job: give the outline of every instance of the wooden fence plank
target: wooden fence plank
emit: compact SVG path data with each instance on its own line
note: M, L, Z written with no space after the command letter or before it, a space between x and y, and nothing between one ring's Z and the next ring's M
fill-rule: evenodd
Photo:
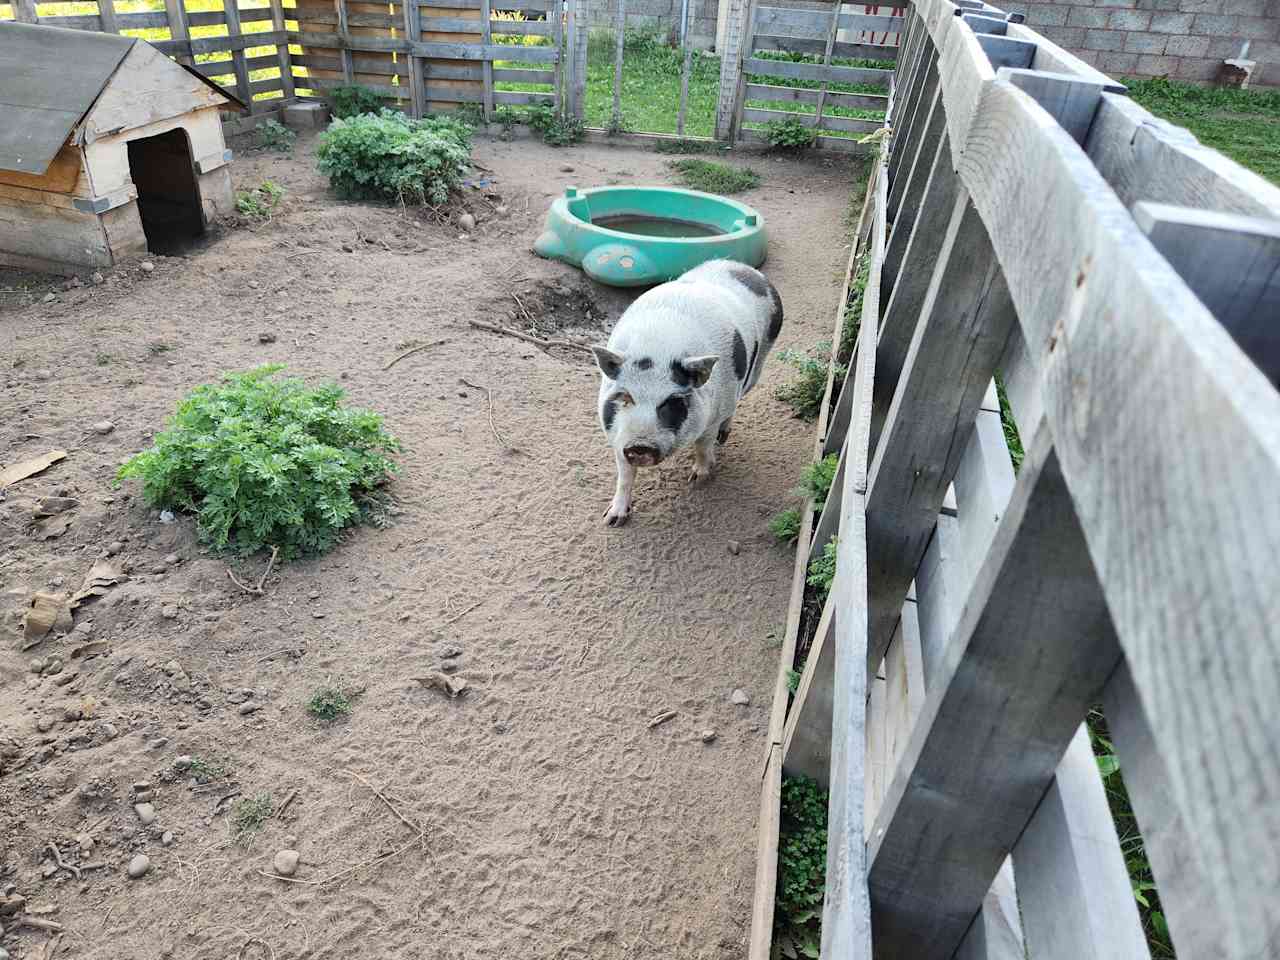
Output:
M792 9L779 7L757 6L755 14L755 30L760 33L787 37L824 39L827 34L829 16L825 11ZM840 14L838 25L840 29L864 32L899 32L904 26L904 18L861 14Z
M872 83L887 86L891 71L887 70L837 66L824 66L815 64L780 61L751 57L744 62L743 68L746 73L754 75L777 76L816 81L822 80L855 83Z
M620 103L623 73L625 38L625 12L626 0L616 0L617 8L615 30L615 53L612 96L611 125L613 129L620 131L623 127L623 122Z
M1025 960L1027 954L1024 945L1012 864L1006 859L984 899L982 909L974 920L955 956L955 960Z
M904 276L907 281L919 281L900 296L905 298L897 308L908 312L888 320L888 313L913 237L920 246L913 258L917 270L927 264L932 264L941 241L942 224L926 225L917 236L915 227L922 211L924 199L934 176L939 177L931 202L946 212L953 201L957 180L952 170L938 168L939 148L945 135L945 113L940 92L936 88L924 122L924 130L915 145L915 154L892 183L892 192L900 194L887 249L886 248L882 301L886 306L886 327L902 326L902 316L909 316L918 309L927 282L924 277ZM935 219L938 210L934 209L925 214L926 224ZM949 152L942 162L949 163Z
M97 0L97 4L99 11L99 17L101 25L101 31L107 33L116 34L119 32L119 28L114 7L114 0Z
M1080 720L1120 657L1095 572L1046 429L1041 429L1031 440L1014 495L929 688L926 703L868 842L869 878L878 951L925 960L951 957L968 930L1005 858L1035 810Z
M493 63L492 59L485 59L482 66L483 76L483 107L485 122L491 122L494 112L494 86ZM491 44L491 18L492 12L490 0L480 0L481 19L481 43L487 46ZM449 29L448 27L438 26L433 20L431 29ZM474 24L470 23L460 29L473 29Z
M250 89L248 72L245 62L244 45L248 41L243 35L238 4L238 0L223 0L223 7L226 18L229 39L241 41L242 46L232 48L232 58L236 81L235 87L238 98L251 109L252 105L252 93ZM193 53L197 52L193 43Z
M295 88L293 79L291 55L287 43L277 43L276 48L276 55L280 75L282 92L284 100L293 100L295 96ZM283 33L286 29L282 0L270 0L270 6L273 28L276 32ZM246 61L246 69L254 69Z
M781 789L782 775L781 748L773 744L768 752L762 785L757 828L756 871L747 960L770 960L776 892L777 862L781 816Z
M585 87L587 79L588 40L589 30L588 26L589 20L588 0L568 0L575 5L577 30L573 55L574 59L573 77L574 75L573 109L576 116L581 120L585 115Z
M557 55L553 67L553 75L554 107L558 115L565 115L564 70L564 36L565 20L562 0L553 0L549 3L548 18L552 23L552 42Z
M1271 382L1280 386L1280 221L1190 209L1143 201L1134 206L1134 217L1139 227L1150 239L1153 245Z
M834 676L835 642L832 635L834 604L829 598L822 611L784 727L780 757L788 774L800 774L811 778L825 788L829 788L831 772L831 739L835 694L833 680Z
M350 84L354 82L354 70L351 40L349 14L347 8L347 0L334 0L337 31L336 31L344 82ZM324 22L322 19L315 22Z
M14 15L17 21L23 23L35 24L40 21L34 0L10 0Z
M746 88L746 100L817 104L819 92L815 90L755 83L747 83ZM883 95L846 93L834 91L829 91L826 98L827 104L833 107L856 108L885 111L888 107L889 98Z
M680 91L677 115L676 132L679 137L684 135L686 113L687 109L689 76L692 68L693 42L690 36L693 7L693 3L687 3L684 21L681 32L684 54L681 72Z
M744 122L767 123L771 121L793 119L807 127L816 127L820 119L814 114L801 114L789 111L744 107L741 112ZM883 122L876 120L863 120L829 115L823 119L825 129L832 130L866 133L873 132L883 127Z
M1058 767L1053 780L1013 851L1026 942L1030 955L1039 960L1139 960L1150 957L1127 871L1085 725L1080 724Z
M759 34L754 37L752 51L773 51L795 53L821 54L825 48L825 41L820 39L787 37ZM864 43L848 43L837 41L833 49L833 56L840 58L893 61L898 58L900 48L896 46Z
M906 91L899 120L900 126L895 127L898 166L891 164L891 189L889 201L889 218L896 223L908 180L903 174L911 174L911 163L930 129L929 119L935 107L938 78L936 67L937 54L931 43L926 43L917 77L911 89Z
M838 2L833 4L833 9L830 25L826 39L822 62L823 66L830 66L832 53L839 27L840 11L843 5ZM828 83L824 80L821 84L815 110L816 118L815 126L823 128L823 116L828 90Z

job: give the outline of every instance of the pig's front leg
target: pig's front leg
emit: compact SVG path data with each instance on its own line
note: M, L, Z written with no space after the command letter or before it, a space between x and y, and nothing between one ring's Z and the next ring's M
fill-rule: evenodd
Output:
M690 484L700 484L709 480L715 465L715 434L708 434L695 441L693 446L694 458L694 467L689 479Z
M629 520L631 508L633 487L637 468L626 460L621 450L616 450L617 479L615 493L610 505L604 514L605 523L610 526L622 526Z

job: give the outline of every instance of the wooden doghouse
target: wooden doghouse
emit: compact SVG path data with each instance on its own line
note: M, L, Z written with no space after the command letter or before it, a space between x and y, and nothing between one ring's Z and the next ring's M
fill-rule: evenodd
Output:
M63 274L109 265L147 252L166 253L182 249L214 219L234 210L229 163L219 110L244 104L194 71L171 60L148 43L133 37L9 22L0 24L0 264Z

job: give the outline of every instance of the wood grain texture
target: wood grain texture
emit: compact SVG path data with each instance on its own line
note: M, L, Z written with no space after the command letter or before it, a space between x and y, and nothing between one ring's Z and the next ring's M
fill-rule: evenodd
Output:
M1006 859L984 899L982 909L976 917L955 955L955 960L1026 960L1027 954L1024 945L1012 864Z
M757 822L757 856L747 960L770 960L776 892L777 865L781 811L781 784L782 778L781 747L770 745L761 789L760 810Z
M1120 657L1093 566L1045 428L1032 439L1011 501L929 687L926 702L868 842L869 876L877 950L888 956L948 959L960 944L1006 856L1034 812L1079 722Z
M890 162L890 176L891 188L888 212L889 219L895 222L905 185L902 174L911 170L910 165L927 126L927 116L933 104L938 78L936 70L937 50L927 38L921 45L921 61L910 80L911 86L902 91L901 109L895 111L895 150Z
M789 775L801 774L815 780L825 789L830 787L832 721L835 697L835 641L832 636L835 603L829 598L816 629L784 727L781 756L784 768Z
M244 45L232 49L232 57L236 81L236 90L238 98L246 105L252 105L252 93L249 86L249 75L245 62ZM223 5L229 38L243 38L238 0L223 0Z
M882 288L882 302L887 306L892 299L930 180L934 170L940 144L945 134L945 115L940 93L936 86L925 117L923 132L914 145L914 152L893 183L893 191L899 195L885 257L884 284ZM935 241L940 244L941 232L936 228L925 227L938 232L921 235L920 244L933 249L926 254L929 264L936 255ZM953 187L957 182L950 169L941 174L948 177L947 186ZM933 203L941 203L944 209L949 205L946 193L934 199ZM909 310L918 308L919 300L904 305ZM925 285L924 277L916 288L922 295Z
M1150 957L1130 882L1085 724L1079 725L1049 787L1013 851L1025 935L1030 955L1039 960L1139 960Z
M822 80L855 83L869 83L887 85L890 71L877 69L837 66L769 60L753 57L745 61L743 68L745 72L753 75L776 76L818 81Z

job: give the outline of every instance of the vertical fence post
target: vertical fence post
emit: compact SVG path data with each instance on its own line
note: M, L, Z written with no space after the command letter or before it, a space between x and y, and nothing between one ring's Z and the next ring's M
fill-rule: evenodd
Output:
M237 95L252 113L252 95L243 45L237 48L233 45L232 52L233 69L235 74ZM233 40L243 37L237 0L223 0L228 36Z
M493 61L489 54L488 48L492 42L491 31L491 19L492 13L490 0L481 0L481 42L484 48L482 64L483 86L483 112L486 123L492 120L494 113L494 95ZM547 17L551 17L549 8ZM549 7L555 4L551 3Z
M617 0L617 21L615 29L615 53L611 126L615 130L620 130L622 126L622 119L620 101L623 72L625 37L625 0Z
M564 37L565 4L562 0L549 0L548 18L554 15L553 32L553 42L556 53L556 60L554 66L554 100L553 109L557 115L564 115L564 101L563 92L565 66Z
M38 23L39 19L34 0L12 0L14 13L15 17L18 22L34 24Z
M574 115L581 120L585 120L586 106L585 90L587 74L588 48L590 25L588 0L568 0L574 5L575 11L576 35L574 39L573 59L573 92L572 96Z
M716 111L715 137L719 140L731 141L735 134L734 120L742 69L742 56L743 42L747 27L746 20L750 6L749 0L728 0L725 30L725 43L722 55L720 85Z
M118 34L119 30L114 9L114 0L97 0L102 31L105 33Z
M192 66L194 61L189 48L189 32L184 0L165 0L166 15L171 38L175 41L180 41L188 45L183 52L178 53L176 58L178 62L187 66Z
M682 27L684 50L679 103L676 128L677 135L683 136L684 132L687 107L689 78L691 70L693 49L690 35L692 14L695 0L686 0L685 18Z
M337 18L336 29L345 84L351 84L354 80L353 54L349 48L349 26L346 0L334 0L335 10ZM237 0L224 0L225 3L234 4Z
M411 49L405 56L408 69L410 92L412 103L412 116L422 118L426 112L426 105L423 66L423 61L412 52L412 45L421 41L421 21L418 0L401 0L403 7L405 38Z
M576 76L576 60L575 55L578 26L577 22L576 3L572 0L565 0L564 4L566 23L565 36L560 55L565 59L565 72L563 82L563 91L558 93L561 97L560 112L566 116L573 116L577 114L574 92Z
M276 47L282 86L282 99L287 102L296 99L295 86L292 73L292 64L287 37L282 41L277 43ZM282 34L286 29L282 0L270 0L273 29Z
M838 0L834 4L831 22L826 40L823 62L823 67L830 67L832 54L838 31L842 5ZM828 88L828 82L825 78L820 85L816 107L814 128L816 133L822 129L823 115Z

